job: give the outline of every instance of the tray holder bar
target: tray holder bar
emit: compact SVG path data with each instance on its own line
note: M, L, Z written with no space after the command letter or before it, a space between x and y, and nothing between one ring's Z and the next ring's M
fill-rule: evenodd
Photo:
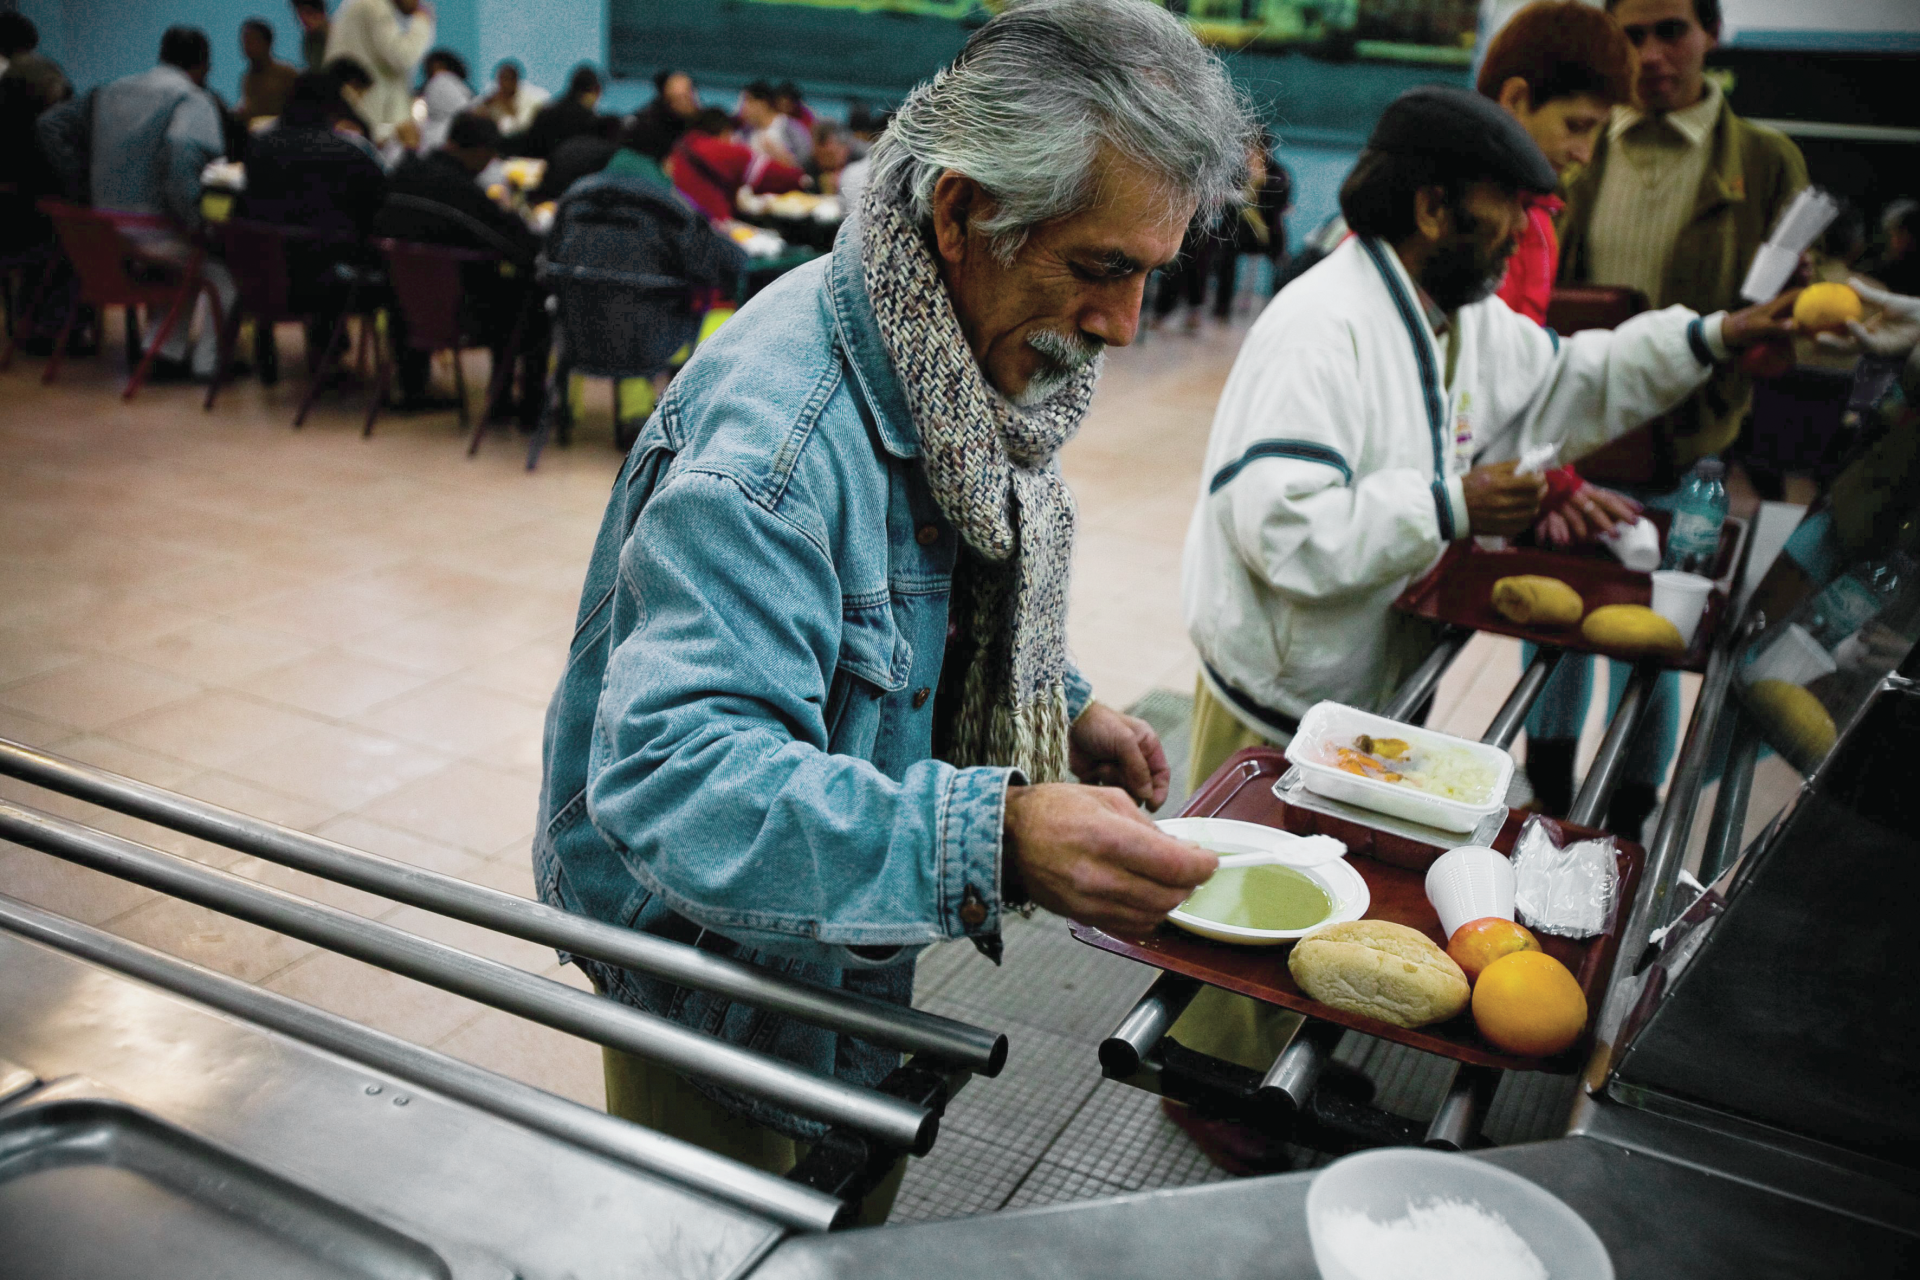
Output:
M1568 815L1568 822L1590 828L1598 825L1625 769L1627 754L1651 701L1654 685L1665 670L1657 659L1645 659L1636 663L1625 692L1602 740L1600 747Z
M1712 885L1740 853L1741 839L1748 810L1760 742L1757 728L1741 707L1735 706L1721 713L1733 716L1728 755L1701 856L1699 879L1702 884Z
M1450 625L1443 632L1434 649L1378 714L1390 719L1406 720L1418 712L1435 690L1447 669L1459 655L1475 633L1469 628Z
M1481 1128L1503 1073L1498 1069L1462 1063L1457 1069L1446 1095L1427 1129L1423 1144L1428 1148L1450 1151L1470 1150L1479 1144Z
M1007 1036L929 1013L815 985L649 935L613 926L453 877L377 856L0 738L0 772L66 795L329 880L536 943L730 998L878 1044L992 1077L1006 1062Z
M671 1137L376 1030L331 1013L0 894L0 927L398 1078L615 1161L673 1181L800 1230L821 1231L847 1224L855 1211L841 1201Z
M1536 654L1491 722L1480 742L1505 750L1509 749L1523 727L1527 717L1565 655L1565 650L1543 646L1537 649Z
M1098 1056L1104 1077L1122 1080L1136 1073L1198 992L1202 984L1198 980L1163 971L1099 1047Z
M0 802L0 837L315 944L589 1040L764 1099L832 1125L845 1125L895 1148L920 1154L930 1149L939 1124L934 1111L821 1076L748 1051L614 1001L321 904L21 806Z

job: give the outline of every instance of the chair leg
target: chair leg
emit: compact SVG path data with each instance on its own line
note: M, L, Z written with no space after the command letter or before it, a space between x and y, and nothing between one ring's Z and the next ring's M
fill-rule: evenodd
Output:
M394 358L387 342L376 342L374 348L376 367L373 391L363 429L363 438L370 438L375 420L379 411L383 406L391 384Z
M477 452L487 420L501 396L510 390L515 366L518 360L525 326L526 313L524 307L519 315L497 367L491 369L486 396L479 422L469 443L468 456L474 456Z
M462 350L456 346L451 352L458 410L458 425L463 432L470 424L470 415L468 405L468 395L464 377Z
M50 358L41 378L43 385L48 385L53 382L62 364L74 323L79 311L78 303L68 309L56 339Z
M216 349L216 366L211 376L202 409L210 412L235 354L242 315L241 310L237 302L232 312L219 327L219 339ZM220 308L219 300L208 290L215 317L219 315Z
M136 306L128 305L123 312L123 316L128 354L127 362L130 369L136 365L142 352L140 311Z
M182 313L198 295L198 288L182 289L169 308L160 328L132 373L122 395L123 401L130 401L144 382L157 355L181 320ZM215 308L217 318L218 306L216 299Z
M292 424L296 429L301 427L331 374L338 364L338 355L344 334L344 328L352 314L355 292L349 291L345 305L330 330L326 348L310 378L310 384Z

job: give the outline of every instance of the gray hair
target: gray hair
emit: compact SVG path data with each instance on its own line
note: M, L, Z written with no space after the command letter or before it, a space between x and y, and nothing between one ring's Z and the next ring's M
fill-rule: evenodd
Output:
M1180 19L1150 0L1017 0L975 33L952 65L912 91L870 156L875 194L902 204L916 225L931 226L934 185L950 169L974 180L996 201L996 211L976 223L1002 260L1011 260L1034 226L1084 210L1094 197L1099 156L1109 147L1165 179L1171 202L1198 201L1197 217L1209 224L1245 181L1248 150L1255 135L1250 111L1219 59L1204 49Z

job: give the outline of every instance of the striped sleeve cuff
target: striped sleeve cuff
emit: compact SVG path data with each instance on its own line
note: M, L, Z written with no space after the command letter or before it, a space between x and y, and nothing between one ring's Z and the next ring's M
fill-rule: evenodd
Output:
M1724 339L1724 324L1727 312L1721 311L1705 317L1697 316L1687 325L1686 333L1688 344L1695 358L1703 365L1711 365L1726 361L1731 353Z
M1453 541L1467 537L1470 531L1470 519L1465 500L1463 477L1455 475L1433 483L1442 541Z

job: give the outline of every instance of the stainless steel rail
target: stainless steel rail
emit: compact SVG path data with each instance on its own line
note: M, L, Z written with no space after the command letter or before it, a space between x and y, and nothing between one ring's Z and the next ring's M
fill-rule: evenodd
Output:
M214 869L21 806L0 802L0 837L327 948L598 1043L752 1095L829 1124L847 1125L888 1145L921 1154L930 1148L939 1120L929 1109L795 1068L607 999Z
M1307 1110L1314 1090L1344 1032L1338 1025L1308 1019L1301 1024L1285 1048L1279 1053L1258 1087L1258 1094L1268 1099L1277 1099L1296 1115Z
M1760 746L1757 729L1741 707L1735 706L1730 712L1733 716L1730 746L1701 856L1699 879L1702 884L1712 885L1740 853L1741 841L1751 797L1752 784Z
M1380 714L1391 719L1405 720L1416 714L1434 691L1445 672L1475 634L1470 628L1448 626L1443 632L1435 648L1382 709Z
M737 1205L794 1228L817 1232L846 1224L856 1210L837 1199L674 1138L622 1120L281 995L0 895L0 927L246 1020L605 1157Z
M740 1001L879 1044L993 1077L1004 1067L1007 1037L933 1014L772 974L766 970L634 931L621 929L450 876L380 857L0 738L0 772L60 793L327 879L496 931Z
M1107 1078L1122 1079L1135 1073L1160 1040L1185 1010L1200 989L1200 981L1164 971L1099 1047L1098 1058Z
M1608 802L1625 767L1627 754L1652 697L1654 686L1664 670L1656 660L1644 660L1637 664L1592 764L1568 815L1568 821L1576 825L1592 827L1602 819Z
M1503 1074L1500 1069L1462 1063L1457 1069L1445 1097L1429 1125L1422 1145L1435 1149L1453 1151L1469 1150L1474 1146Z
M1485 744L1507 750L1521 730L1529 713L1565 655L1565 650L1544 646L1539 648L1507 699L1491 721L1481 740Z

